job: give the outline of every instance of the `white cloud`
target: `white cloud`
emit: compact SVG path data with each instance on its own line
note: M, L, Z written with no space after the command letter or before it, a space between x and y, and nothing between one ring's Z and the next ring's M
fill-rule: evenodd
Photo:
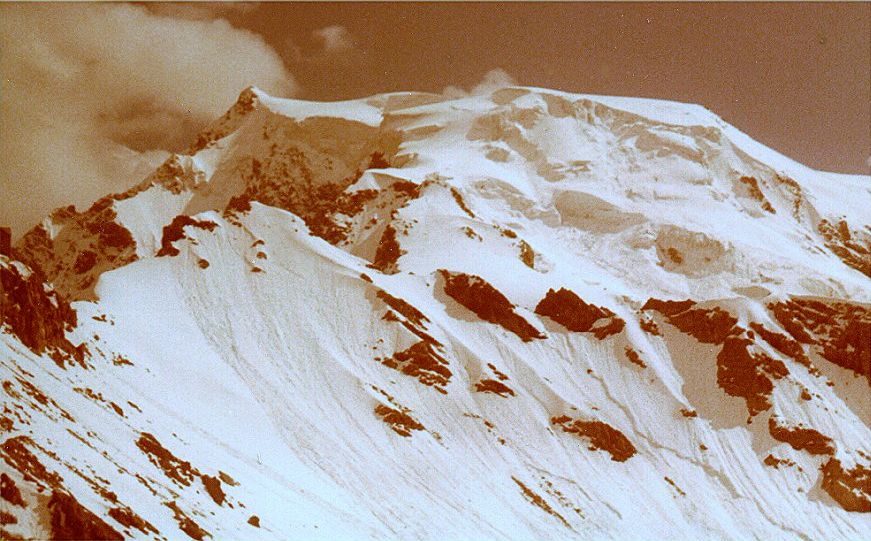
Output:
M345 27L338 25L333 25L313 31L312 34L321 41L324 51L328 53L332 53L349 51L355 48L354 41L350 33Z
M256 8L258 4L254 2L150 2L144 5L151 12L160 15L183 19L198 20L207 20L219 18L234 13L246 13Z
M323 69L328 68L334 70L338 66L349 66L364 59L365 52L359 48L353 36L344 26L332 25L311 31L312 42L301 45L288 38L283 47L284 56L291 67L304 71L312 69Z
M56 206L72 203L82 206L110 191L123 190L136 182L143 163L150 164L161 154L139 152L185 146L201 126L224 112L244 87L254 84L275 95L293 95L297 86L276 52L256 34L230 26L228 21L172 17L138 6L111 4L0 5L0 73L2 80L0 111L0 222L12 224L16 229L32 225Z
M497 89L516 85L517 84L513 77L504 70L500 68L496 68L487 72L481 81L470 90L468 91L456 86L448 86L441 93L450 98L458 98L462 97L487 94Z

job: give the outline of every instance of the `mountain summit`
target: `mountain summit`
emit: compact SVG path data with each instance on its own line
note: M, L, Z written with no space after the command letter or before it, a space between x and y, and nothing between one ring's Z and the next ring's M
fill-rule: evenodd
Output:
M189 146L126 192L105 196L88 209L59 208L0 258L0 313L2 538L115 539L860 539L871 527L871 177L815 172L759 144L702 107L665 101L572 94L538 88L512 87L458 99L409 91L332 104L280 99L251 87Z

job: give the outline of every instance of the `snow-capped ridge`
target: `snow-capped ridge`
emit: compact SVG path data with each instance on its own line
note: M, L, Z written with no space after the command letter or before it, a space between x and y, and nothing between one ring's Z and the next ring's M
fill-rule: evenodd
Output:
M871 267L868 176L843 177L850 202L828 174L794 169L699 106L652 100L582 95L528 87L510 87L455 99L427 93L392 93L330 104L280 99L251 87L183 153L175 154L124 193L108 195L84 211L62 207L15 245L15 261L0 256L0 396L0 486L4 503L0 537L327 539L467 539L627 538L642 530L652 539L859 539L871 509L871 402Z

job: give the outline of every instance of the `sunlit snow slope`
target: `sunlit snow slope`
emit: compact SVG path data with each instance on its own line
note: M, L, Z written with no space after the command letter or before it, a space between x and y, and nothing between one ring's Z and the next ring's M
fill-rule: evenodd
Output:
M868 539L871 525L871 178L816 172L767 149L701 107L662 101L569 94L534 88L505 88L488 95L451 100L429 94L399 93L330 104L277 99L251 88L190 146L129 191L104 197L87 210L59 209L20 240L11 258L1 257L0 538L200 539Z

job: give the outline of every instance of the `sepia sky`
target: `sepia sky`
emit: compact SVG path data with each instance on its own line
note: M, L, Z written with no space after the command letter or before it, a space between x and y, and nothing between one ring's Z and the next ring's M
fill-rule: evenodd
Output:
M868 173L871 132L871 3L830 4L792 3L713 4L543 3L411 3L395 4L351 3L177 4L106 4L0 5L0 111L0 222L13 225L16 237L57 206L75 202L81 209L106 192L122 190L140 179L171 150L183 149L201 127L231 105L239 91L250 83L276 95L322 100L345 99L398 90L462 92L482 83L508 82L586 93L650 97L699 103L763 143L813 168L839 172Z

